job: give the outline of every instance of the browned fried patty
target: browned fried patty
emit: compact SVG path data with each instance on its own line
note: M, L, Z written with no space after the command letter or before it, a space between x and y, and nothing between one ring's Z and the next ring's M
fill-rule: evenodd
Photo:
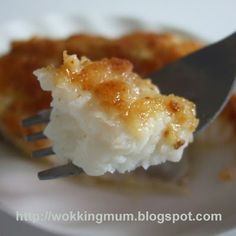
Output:
M161 68L171 62L200 48L201 44L197 42L188 40L184 40L170 34L162 34L138 32L127 35L117 39L110 39L96 36L81 34L73 36L63 40L53 40L42 38L33 38L27 41L13 42L9 53L0 58L0 125L1 129L6 136L23 150L28 153L30 152L32 147L22 139L23 134L35 132L43 128L41 127L34 127L24 130L20 126L20 121L24 118L36 113L43 109L49 108L51 99L50 94L41 90L38 82L32 72L36 69L51 64L60 65L62 52L66 49L69 54L77 54L79 57L86 56L93 60L115 57L130 60L134 66L134 71L145 77L152 72ZM48 143L43 141L32 144L34 148L42 147Z

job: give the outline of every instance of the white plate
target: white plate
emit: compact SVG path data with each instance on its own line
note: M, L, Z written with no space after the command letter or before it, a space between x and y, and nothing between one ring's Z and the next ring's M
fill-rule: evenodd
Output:
M188 194L184 195L163 194L120 191L112 191L108 189L101 189L81 186L76 183L65 180L41 181L37 180L36 173L41 169L37 165L24 159L8 145L0 142L0 200L2 208L14 215L16 211L37 212L47 211L64 212L71 210L76 210L92 212L111 212L116 213L144 211L155 213L174 213L189 212L210 213L219 212L223 214L223 222L186 222L171 224L167 223L163 224L141 222L105 223L98 225L94 223L52 222L36 222L35 225L51 231L68 235L99 235L103 236L114 235L133 235L137 236L150 235L171 235L175 234L186 235L211 234L223 231L235 227L236 200L236 184L235 180L226 183L219 180L218 175L221 170L232 165L236 150L234 143L229 142L223 145L213 145L209 147L200 147L194 144L190 153L197 164L194 172L187 187L189 189ZM183 33L176 29L162 25L153 24L135 19L121 18L96 18L51 16L34 22L25 20L5 24L0 27L1 52L7 51L10 40L18 38L27 38L34 34L47 35L53 37L63 37L75 32L82 31L112 36L116 36L136 29L160 31L165 29ZM193 35L185 33L186 37Z

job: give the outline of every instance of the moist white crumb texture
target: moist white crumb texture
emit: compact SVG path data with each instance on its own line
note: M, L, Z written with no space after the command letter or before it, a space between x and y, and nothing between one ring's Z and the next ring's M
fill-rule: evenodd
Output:
M179 138L185 141L185 144L177 149L165 141L163 137L163 131L172 120L168 113L162 112L157 113L155 117L150 118L147 126L143 131L142 138L138 138L127 132L123 122L108 115L96 101L91 93L74 87L69 83L66 82L66 78L60 83L53 83L54 73L46 69L38 69L35 73L38 77L42 88L52 93L53 100L51 104L52 108L51 119L45 131L46 136L52 140L54 150L58 158L70 160L76 165L82 168L89 175L97 176L102 175L106 172L112 172L117 171L122 173L126 171L134 170L137 166L142 166L146 169L151 165L159 164L168 160L176 162L180 160L184 149L193 138L192 133L186 129L181 130L178 134ZM79 71L79 62L73 70Z

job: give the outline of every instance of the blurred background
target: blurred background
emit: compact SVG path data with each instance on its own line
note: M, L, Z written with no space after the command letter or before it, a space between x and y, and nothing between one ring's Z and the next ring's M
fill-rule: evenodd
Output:
M201 38L211 41L217 40L235 31L236 27L236 0L197 0L193 1L185 0L178 0L174 1L168 0L147 0L143 1L131 0L62 0L42 0L38 1L26 0L14 1L16 0L8 0L6 1L0 0L0 28L12 21L17 21L23 19L31 20L32 19L36 20L52 15L57 14L61 15L84 16L90 17L95 19L100 17L117 16L123 16L129 18L133 17L150 21L190 31ZM30 235L39 236L54 236L52 234L42 231L28 224L16 222L14 218L1 211L0 212L0 236L15 236L13 235L24 236ZM236 230L222 234L225 236L236 235ZM0 45L2 36L0 35Z
M141 19L148 19L151 21L158 22L189 30L191 29L192 32L213 40L228 34L234 30L236 25L236 15L235 11L236 7L236 2L233 0L197 0L193 1L183 0L178 0L174 1L168 0L147 0L143 1L127 0L121 0L117 1L113 0L59 0L42 0L37 2L28 0L23 0L19 1L9 0L5 1L1 0L0 19L1 23L24 18L32 19L42 17L51 14L58 14L67 15L96 17L100 15L105 16L116 16L137 17Z

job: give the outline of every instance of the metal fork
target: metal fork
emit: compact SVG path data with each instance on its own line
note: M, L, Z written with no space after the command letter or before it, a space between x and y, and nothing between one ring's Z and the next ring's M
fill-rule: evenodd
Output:
M153 83L157 84L163 94L168 94L172 93L176 95L184 97L194 102L197 106L197 114L200 121L197 132L204 129L219 113L228 99L232 88L236 73L236 33L235 33L220 41L202 49L183 58L150 75L149 78L151 78ZM84 171L70 162L67 164L39 172L38 176L40 180L53 179L73 175L80 175ZM27 127L38 124L48 123L50 119L50 110L45 110L32 117L26 119L22 121L22 126ZM34 151L33 151L31 156L38 158L54 154L52 147ZM26 141L34 141L47 138L42 132L37 133L26 136Z

